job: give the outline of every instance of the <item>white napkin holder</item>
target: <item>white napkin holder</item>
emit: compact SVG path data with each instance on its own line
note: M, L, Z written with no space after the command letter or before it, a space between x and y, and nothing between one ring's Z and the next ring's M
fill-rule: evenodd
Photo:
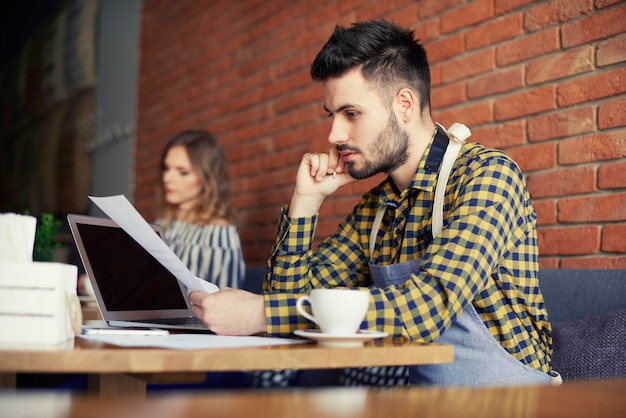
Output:
M73 265L53 262L4 262L0 263L0 345L58 345L73 340L82 323L82 313L76 292L77 278L77 267Z

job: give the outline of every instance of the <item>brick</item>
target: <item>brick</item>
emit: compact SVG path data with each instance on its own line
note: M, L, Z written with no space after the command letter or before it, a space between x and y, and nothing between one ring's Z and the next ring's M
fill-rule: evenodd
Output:
M291 94L278 98L275 102L274 108L277 113L281 113L293 108L309 104L317 104L322 112L323 108L323 93L321 84L313 83L311 85Z
M597 47L596 58L596 62L599 67L606 66L626 61L626 32L617 36L599 43Z
M409 27L415 24L418 19L418 4L410 4L406 6L398 9L386 15L385 18L389 20L402 26ZM421 38L418 36L419 40Z
M524 84L523 69L522 65L509 68L501 69L473 78L467 82L467 93L469 98L473 99L510 91L523 87Z
M562 53L539 58L530 62L526 66L526 80L529 85L537 84L567 77L582 73L589 72L594 70L594 48L590 45L585 46L561 52Z
M495 62L494 51L492 48L490 48L472 53L468 53L454 59L454 60L446 62L442 69L444 82L450 82L475 75L487 72L495 69Z
M486 146L498 149L505 149L526 143L526 125L524 121L520 120L515 120L508 122L500 123L474 128L470 127L472 134L470 141L478 141Z
M598 172L598 187L602 189L609 189L626 188L626 161L619 161L612 163L605 163L600 166Z
M541 250L540 249L539 266L540 270L547 269L554 269L559 268L559 257L550 257L544 256L541 254Z
M306 23L307 29L314 28L319 26L325 24L333 19L338 15L339 11L339 2L334 2L330 3L319 3L325 6L320 7L313 11L307 14L306 19Z
M556 143L542 143L544 144L521 146L507 149L506 151L519 165L523 172L538 170L554 167L556 160Z
M556 87L551 85L530 89L505 96L497 100L495 104L495 119L499 121L516 118L537 113L548 111L556 108Z
M367 3L368 0L344 0L340 2L339 3L339 13L341 14L345 14L350 12L361 7L362 6Z
M559 32L559 28L553 27L500 44L496 48L496 62L498 66L506 66L515 63L520 62L552 52L560 49Z
M383 17L387 18L386 14L390 8L388 3L382 2L367 2L364 6L357 10L356 16L358 21L364 21L373 19Z
M532 3L536 2L536 0L495 0L494 10L496 15L501 15L511 11L519 9L523 7Z
M527 177L527 185L532 197L537 198L566 196L596 192L596 175L595 168L590 166L580 166L582 167L562 168L553 171L529 173Z
M443 110L432 114L437 115L434 120L437 120L444 124L444 126L449 126L455 122L463 123L469 127L493 121L493 105L492 101L483 101L481 102L472 102L465 105Z
M537 214L537 226L553 225L557 223L556 218L556 199L545 199L535 200L533 197L532 204L534 209Z
M484 21L494 16L493 4L493 0L475 0L445 13L442 17L442 33L447 33L455 31L459 29L472 26Z
M431 108L440 108L467 101L466 86L464 81L435 87L431 88Z
M466 34L466 43L468 51L489 45L493 45L507 39L522 35L524 31L522 26L523 22L523 16L520 12L515 14L507 15L491 20L479 25L471 27Z
M564 24L561 28L561 35L563 47L566 48L587 43L609 37L626 31L626 4L622 6L608 9L601 11L589 16Z
M576 104L613 96L624 93L626 93L626 68L606 71L598 70L585 76L569 81L565 81L559 85L557 92L559 106L564 107Z
M598 112L598 129L606 129L626 126L626 99L619 99L599 104Z
M624 1L625 0L595 0L595 2L596 8L600 9L614 5Z
M464 52L464 48L463 35L460 34L439 38L432 42L426 43L424 45L428 55L429 63L436 63L445 59L458 56Z
M538 244L541 255L573 255L592 254L599 249L600 239L600 228L597 226L582 226L584 227L548 228L538 229Z
M626 253L626 223L622 223L620 224L613 224L604 226L602 233L602 241L601 250L607 252Z
M562 198L558 203L558 220L563 223L582 222L599 222L622 221L626 220L626 193L613 193L611 194L597 194L592 196L584 197Z
M604 133L599 133L574 139L559 141L558 152L558 159L559 164L578 164L587 162L598 161L622 158L626 157L626 130L621 130Z
M456 6L465 2L465 0L422 0L418 2L419 10L418 16L420 20L434 16L439 14L447 10L454 9Z
M414 30L415 36L422 44L426 44L433 41L441 36L440 27L440 19L436 17L425 20L421 20L417 22L414 26Z
M593 10L593 0L554 0L548 2L542 3L527 10L525 14L525 29L529 31L536 31L552 25L575 19L581 16L589 15Z
M431 80L431 87L436 86L437 86L443 83L443 66L438 64L434 64L436 65L431 66L430 70Z
M594 131L596 125L595 116L595 108L588 106L588 107L569 109L561 109L554 112L547 113L534 117L528 119L528 135L529 141L534 142L565 137L569 137Z
M561 262L561 268L570 269L626 269L626 257L606 255L608 256L602 256L578 258L564 258Z

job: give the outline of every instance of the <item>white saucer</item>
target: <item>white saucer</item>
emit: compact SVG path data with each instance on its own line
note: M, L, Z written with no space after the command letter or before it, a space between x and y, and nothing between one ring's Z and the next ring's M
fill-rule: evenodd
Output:
M385 332L375 331L369 331L361 330L354 334L332 334L322 333L320 330L314 329L308 330L295 330L293 334L317 341L320 344L339 347L362 347L364 342L385 337L389 335Z

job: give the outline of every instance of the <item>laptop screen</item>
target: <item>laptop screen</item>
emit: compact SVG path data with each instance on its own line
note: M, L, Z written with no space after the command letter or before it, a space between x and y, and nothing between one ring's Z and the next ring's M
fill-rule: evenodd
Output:
M176 278L129 235L121 228L90 224L78 223L77 226L95 278L104 304L107 311L135 311L180 309L187 310L187 305Z

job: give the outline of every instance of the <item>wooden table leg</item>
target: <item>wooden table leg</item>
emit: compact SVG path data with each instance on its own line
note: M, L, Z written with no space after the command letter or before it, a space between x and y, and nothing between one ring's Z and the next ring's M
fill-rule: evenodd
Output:
M132 396L145 399L147 386L146 382L126 374L88 374L88 391L89 395L101 398L107 398L119 396Z

